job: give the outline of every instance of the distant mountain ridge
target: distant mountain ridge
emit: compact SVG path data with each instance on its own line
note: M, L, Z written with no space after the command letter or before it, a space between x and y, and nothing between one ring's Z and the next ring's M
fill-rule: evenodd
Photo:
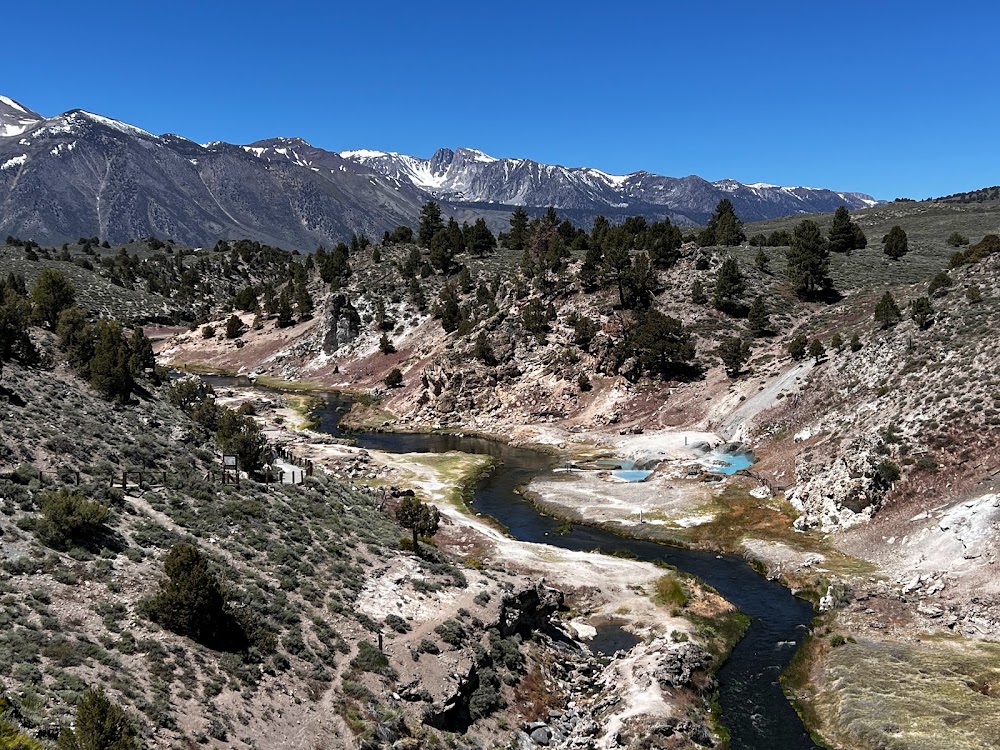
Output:
M705 224L721 197L729 197L743 221L754 221L792 214L832 211L842 204L852 210L875 206L880 202L866 194L800 187L784 187L762 183L745 185L734 180L722 180L713 183L696 176L672 178L641 171L625 175L613 175L594 168L572 168L544 164L526 159L499 159L474 149L460 148L456 150L440 149L428 160L397 153L366 150L340 152L343 158L368 166L386 176L407 181L443 200L510 205L547 206L568 209L629 209L632 213L668 212L685 224Z
M495 228L502 228L513 205L539 209L552 205L583 224L602 213L614 219L634 213L657 219L667 217L682 225L704 224L722 196L729 198L744 221L834 209L843 204L854 210L878 203L865 194L723 181L712 183L695 176L674 178L642 172L618 176L590 168L569 168L520 159L498 159L473 149L440 149L429 159L377 151L328 151L296 138L273 138L242 146L219 142L199 144L176 134L156 135L124 122L77 109L47 119L12 99L0 96L0 236L12 235L52 244L95 235L115 243L146 236L168 237L195 246L244 237L284 247L306 249L343 240L356 232L376 237L400 224L415 225L422 204L433 198L440 201L446 214L464 219L483 214Z

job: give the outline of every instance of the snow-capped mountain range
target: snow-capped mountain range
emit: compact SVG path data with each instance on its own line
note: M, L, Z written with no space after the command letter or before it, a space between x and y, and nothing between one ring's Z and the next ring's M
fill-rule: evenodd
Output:
M797 213L829 211L842 204L854 209L874 206L879 202L868 195L802 187L784 187L762 183L745 185L731 179L711 183L699 177L671 178L642 171L625 175L613 175L594 168L571 168L544 164L526 159L495 158L475 149L460 148L456 150L440 149L428 160L402 154L365 150L340 152L343 158L363 164L384 175L409 182L443 200L511 205L548 206L571 209L593 209L603 207L637 213L667 209L695 224L704 223L721 197L730 197L743 220L750 221Z
M602 213L613 220L637 213L652 219L667 217L683 225L704 224L721 197L730 197L740 218L750 221L792 214L834 210L840 204L856 210L878 202L864 194L723 180L712 183L697 177L671 178L644 172L616 176L591 168L566 168L523 159L497 159L475 149L440 149L429 159L378 151L326 151L300 139L276 138L241 146L220 142L199 144L177 135L155 135L130 124L78 109L47 119L12 99L0 95L0 237L8 234L52 244L95 235L115 243L146 236L168 237L193 245L213 244L217 239L248 238L304 250L343 239L356 231L375 236L400 224L415 225L421 205L431 198L441 201L444 212L461 220L484 215L496 230L504 227L514 204L538 213L551 205L581 224Z

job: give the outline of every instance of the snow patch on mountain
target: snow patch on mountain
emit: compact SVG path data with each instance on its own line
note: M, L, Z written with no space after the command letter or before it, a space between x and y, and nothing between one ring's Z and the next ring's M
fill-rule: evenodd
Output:
M75 114L92 120L100 124L126 134L153 139L158 139L154 135L138 127L116 120L82 110L77 110Z
M22 155L11 158L6 161L2 164L0 164L0 170L6 170L13 167L25 164L27 160L27 154L22 154Z
M18 136L42 122L44 118L36 113L32 112L16 101L6 96L0 96L0 138L4 138Z

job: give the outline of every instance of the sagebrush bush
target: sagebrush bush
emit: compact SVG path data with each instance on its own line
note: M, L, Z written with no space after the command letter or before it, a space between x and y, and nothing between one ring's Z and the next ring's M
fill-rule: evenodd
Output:
M102 503L91 501L82 496L63 489L56 492L45 493L40 500L42 515L36 525L36 530L41 541L52 548L66 550L74 546L93 547L107 531L107 523L111 514L108 507Z

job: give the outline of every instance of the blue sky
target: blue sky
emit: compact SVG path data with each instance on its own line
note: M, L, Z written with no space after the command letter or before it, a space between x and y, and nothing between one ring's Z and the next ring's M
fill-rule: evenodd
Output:
M242 143L276 135L299 136L327 149L373 148L429 156L438 146L472 146L497 156L518 156L571 166L594 166L615 174L642 169L674 176L688 175L858 190L884 198L940 195L1000 183L1000 88L996 80L995 39L1000 17L997 3L864 2L816 3L805 0L766 2L486 2L230 2L229 1L11 3L4 11L6 59L0 78L0 92L48 116L79 106L157 132L176 132L198 141L221 140Z

